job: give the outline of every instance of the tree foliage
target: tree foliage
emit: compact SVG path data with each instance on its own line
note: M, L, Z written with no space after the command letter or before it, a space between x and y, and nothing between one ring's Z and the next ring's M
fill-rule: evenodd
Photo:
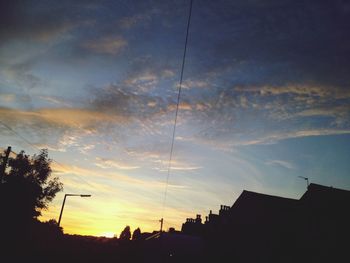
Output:
M63 185L57 177L52 176L51 164L52 160L48 158L48 151L44 148L38 155L34 155L31 157L22 151L14 157L16 158L10 157L7 164L7 168L4 175L3 181L0 185L0 191L2 200L5 201L5 206L6 210L13 217L19 218L23 221L36 219L40 215L42 210L47 209L48 205L54 198L58 192L63 190Z
M122 232L121 233L119 239L124 241L129 240L130 240L131 236L130 226L126 226Z
M141 232L140 228L136 228L138 229L135 229L132 235L132 240L140 240L141 238Z

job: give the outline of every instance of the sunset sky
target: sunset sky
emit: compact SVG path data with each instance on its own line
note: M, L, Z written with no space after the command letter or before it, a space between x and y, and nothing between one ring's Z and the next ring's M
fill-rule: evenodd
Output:
M64 193L91 194L90 198L68 197L61 223L66 233L93 235L119 235L126 225L146 231L159 230L159 219L164 216L164 228L174 227L179 230L186 218L201 214L203 218L212 210L216 214L221 204L232 205L243 189L298 199L306 191L306 182L297 176L308 177L311 182L350 190L350 5L349 1L291 0L194 0L172 162L165 206L163 204L189 7L190 0L53 1L0 1L0 149L11 146L14 152L38 153L37 149L48 148L54 173L64 184L64 191L59 193L41 219L58 219Z

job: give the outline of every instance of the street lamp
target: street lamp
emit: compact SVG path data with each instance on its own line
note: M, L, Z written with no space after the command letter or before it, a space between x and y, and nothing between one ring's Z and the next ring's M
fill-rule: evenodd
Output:
M307 185L307 189L309 186L309 179L307 177L299 176L298 177L303 179L306 180Z
M60 225L61 219L65 203L67 195L68 196L74 196L87 197L91 197L91 195L77 194L65 194L62 206L60 213L58 224L59 227Z

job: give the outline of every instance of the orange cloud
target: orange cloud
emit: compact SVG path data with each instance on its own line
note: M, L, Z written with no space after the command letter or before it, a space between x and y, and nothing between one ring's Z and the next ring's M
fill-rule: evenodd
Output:
M45 123L58 126L60 127L64 126L72 128L90 128L100 123L123 123L127 120L124 116L112 115L105 113L86 109L70 108L45 108L37 110L31 111L16 110L7 108L0 108L0 114L2 118L12 122L29 123L40 122L41 124Z

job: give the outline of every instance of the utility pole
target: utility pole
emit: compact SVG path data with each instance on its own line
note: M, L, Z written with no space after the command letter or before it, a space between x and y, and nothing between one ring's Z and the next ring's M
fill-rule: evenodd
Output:
M164 221L162 217L159 222L161 223L160 229L160 233L162 233L163 229L163 221Z
M59 218L58 222L58 226L60 226L60 224L62 216L63 211L65 204L67 195L68 196L74 196L87 197L91 197L91 195L87 194L65 194L64 197L63 203L61 209Z
M64 208L67 195L66 193L64 196L64 198L63 203L61 209L58 222L58 226L60 226L60 224L62 216L63 210Z
M3 156L2 168L1 166L0 177L0 183L2 183L4 177L7 164L10 152L11 152L11 146L8 146L7 150L6 150L4 158Z

